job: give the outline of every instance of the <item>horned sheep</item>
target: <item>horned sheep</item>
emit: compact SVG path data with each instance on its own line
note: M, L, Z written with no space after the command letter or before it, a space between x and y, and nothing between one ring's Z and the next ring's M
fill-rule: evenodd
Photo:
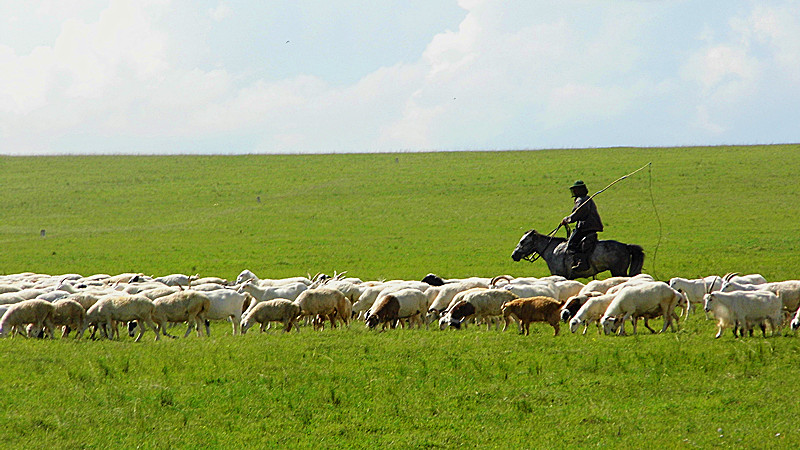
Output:
M709 292L717 291L723 289L723 284L728 283L732 283L742 285L757 285L766 283L766 279L759 274L739 275L732 273L728 273L723 278L715 275L694 279L688 279L680 277L674 277L669 280L669 286L678 291L684 293L688 301L687 308L687 313L697 304L703 305L704 301L704 296Z
M714 338L720 338L725 328L733 328L733 335L737 337L737 330L742 337L745 330L751 330L752 325L757 324L762 325L762 331L765 335L763 323L768 321L774 333L782 327L783 320L782 303L776 294L766 291L747 291L719 292L707 293L704 298L704 309L708 312L713 312L718 321L718 331Z

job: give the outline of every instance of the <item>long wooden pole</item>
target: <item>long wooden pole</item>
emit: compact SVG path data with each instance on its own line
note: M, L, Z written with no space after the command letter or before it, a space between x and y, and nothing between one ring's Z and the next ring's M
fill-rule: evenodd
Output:
M591 200L596 196L605 191L617 183L629 177L634 175L639 172L648 167L653 163L649 162L637 170L636 170L615 180L607 186L593 194L589 198L575 209L572 213L573 214L579 210ZM563 224L559 224L548 236L553 236L560 228Z

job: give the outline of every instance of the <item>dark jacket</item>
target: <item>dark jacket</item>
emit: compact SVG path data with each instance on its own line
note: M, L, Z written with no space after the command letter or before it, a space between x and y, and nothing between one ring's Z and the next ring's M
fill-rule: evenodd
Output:
M576 223L575 231L586 232L603 232L603 225L595 204L588 196L575 197L575 205L572 213L569 217L569 223ZM583 203L589 201L585 206L580 207Z

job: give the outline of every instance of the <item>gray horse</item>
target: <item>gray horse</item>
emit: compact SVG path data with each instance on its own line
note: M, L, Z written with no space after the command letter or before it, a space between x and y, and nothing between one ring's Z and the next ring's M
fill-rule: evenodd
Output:
M529 259L533 254L538 254L545 260L552 275L559 275L571 279L592 277L604 271L609 270L613 276L633 276L641 273L645 256L642 247L638 245L627 244L612 240L599 240L589 257L589 269L574 273L571 269L573 264L572 257L566 254L566 239L542 234L534 230L529 230L523 235L511 256L514 261Z

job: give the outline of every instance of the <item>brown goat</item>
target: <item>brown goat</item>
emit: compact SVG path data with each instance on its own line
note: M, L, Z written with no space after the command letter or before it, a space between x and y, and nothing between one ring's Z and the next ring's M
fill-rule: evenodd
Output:
M521 322L520 329L522 334L529 335L529 327L531 322L545 322L551 325L555 331L554 335L558 335L560 327L559 323L560 319L560 309L564 303L549 297L533 297L529 298L523 298L510 301L504 304L502 308L503 314L506 321L510 316L514 316Z
M365 320L367 326L371 329L375 328L378 324L383 323L382 330L383 331L388 323L392 329L396 328L399 317L400 304L397 298L393 295L387 295L379 299L377 304L371 308L371 313Z

